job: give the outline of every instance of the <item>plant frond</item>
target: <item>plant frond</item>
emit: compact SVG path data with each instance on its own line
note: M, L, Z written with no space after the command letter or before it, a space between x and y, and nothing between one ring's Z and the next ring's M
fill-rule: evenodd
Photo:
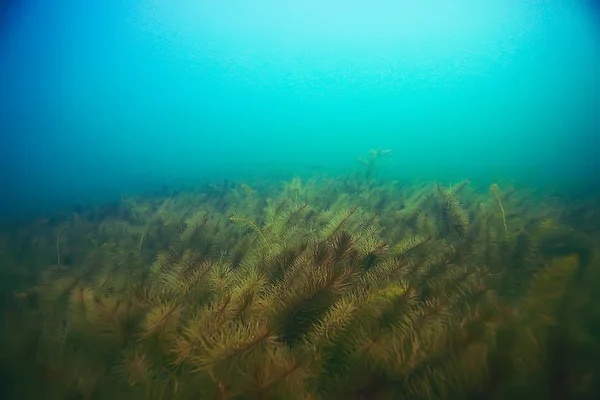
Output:
M279 344L275 344L268 348L266 357L248 360L244 365L239 367L241 371L241 382L239 382L240 393L249 398L274 398L301 399L302 394L305 393L307 380L312 376L307 368L306 363L299 359L287 346Z
M407 238L396 244L391 247L390 252L393 256L403 257L407 256L411 251L423 245L429 241L429 239L423 236L417 234L417 235Z
M353 207L344 209L336 213L327 223L320 233L321 240L327 240L344 227L345 224L348 224L352 217L360 211L357 205Z
M180 240L184 242L188 241L207 224L209 218L208 214L206 210L200 210L191 215L190 217L185 220L185 229L181 232L180 236Z
M175 303L166 303L164 304L155 306L148 311L141 321L140 330L141 328L140 338L145 339L155 334L162 338L168 337L176 328L180 319L182 307Z
M378 263L361 276L361 285L370 289L374 289L386 284L387 282L406 277L414 267L414 263L409 260L399 260L392 258L388 258Z
M450 193L451 194L455 196L456 195L460 192L471 183L469 179L466 179L450 187L448 190Z
M331 238L332 260L337 262L351 258L355 251L354 247L355 243L351 235L343 231L341 231Z
M358 307L355 300L351 298L341 298L331 307L315 326L312 331L307 337L307 342L314 347L319 347L325 344L331 343L334 338L346 329L348 323L354 315Z
M261 296L265 289L267 281L265 276L256 271L243 278L231 291L231 311L237 318L243 314L248 317L259 312L255 307L257 299Z
M238 321L233 321L228 323L208 337L202 337L202 352L191 357L189 362L193 364L196 371L206 371L213 368L219 363L226 362L231 366L254 353L256 349L273 343L276 339L276 335L269 329L265 326L264 321L256 320L249 323L242 323Z
M450 191L445 189L438 185L437 187L439 195L443 204L444 213L452 226L461 236L465 236L467 234L469 226L469 221L468 214L462 206L455 195L455 194Z
M355 242L355 247L358 253L362 256L368 255L383 251L387 248L380 235L381 233L381 228L374 226L370 226L365 228L354 238Z
M133 348L124 350L122 361L115 366L114 371L121 381L122 381L133 387L133 386L147 384L153 379L153 375L152 371L153 363L141 349L137 348Z
M262 230L255 222L248 218L235 214L230 217L230 220L236 223L249 227L259 235L262 240L263 244L268 248L270 248L270 244Z

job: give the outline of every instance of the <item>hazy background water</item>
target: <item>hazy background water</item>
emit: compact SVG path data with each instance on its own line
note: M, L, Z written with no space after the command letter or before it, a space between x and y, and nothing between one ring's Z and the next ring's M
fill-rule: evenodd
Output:
M356 157L381 146L392 149L393 156L385 165L387 175L399 179L419 177L453 181L463 178L512 179L529 184L544 182L589 188L596 183L598 133L600 129L600 25L593 1L441 0L297 1L275 0L235 1L173 0L33 1L0 2L0 160L2 193L0 203L3 214L47 212L76 204L115 199L122 194L173 183L194 183L223 178L246 179L314 172L334 173L356 167Z

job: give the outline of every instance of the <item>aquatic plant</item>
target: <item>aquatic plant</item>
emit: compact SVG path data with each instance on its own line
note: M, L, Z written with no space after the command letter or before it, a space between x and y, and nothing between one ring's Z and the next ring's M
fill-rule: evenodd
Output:
M506 215L502 202L500 198L500 189L498 185L493 183L490 187L490 191L497 201L502 214L502 220L506 235L508 235L508 230L506 222Z
M437 184L415 185L370 181L364 194L353 191L364 186L363 177L340 179L320 178L284 183L225 183L164 198L158 196L129 198L105 214L94 208L50 223L37 222L17 235L3 238L16 250L2 256L4 270L13 272L18 264L31 271L16 294L7 297L0 355L15 373L8 395L14 398L249 398L289 399L324 398L461 398L480 396L498 399L535 393L559 393L567 397L593 392L597 387L586 377L598 370L588 357L581 361L559 349L600 354L590 321L600 321L595 283L600 270L594 231L579 232L560 211L531 203L529 193L510 190L501 193L496 183L481 194L465 180L449 188Z

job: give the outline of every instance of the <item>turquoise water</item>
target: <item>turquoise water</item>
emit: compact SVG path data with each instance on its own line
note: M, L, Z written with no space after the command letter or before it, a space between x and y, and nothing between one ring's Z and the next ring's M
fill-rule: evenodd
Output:
M598 145L600 130L600 7L591 0L204 1L200 0L0 1L0 398L11 399L413 399L600 399L600 197Z
M592 2L574 1L455 0L451 1L270 1L108 0L100 2L63 1L59 2L20 1L2 4L0 51L0 108L3 194L0 205L6 213L41 213L80 204L109 201L127 193L175 184L300 174L314 171L330 173L356 167L355 158L379 147L393 150L381 173L397 179L428 178L452 183L464 178L491 180L510 179L535 185L540 183L589 185L597 167L596 143L600 125L600 34L597 13Z

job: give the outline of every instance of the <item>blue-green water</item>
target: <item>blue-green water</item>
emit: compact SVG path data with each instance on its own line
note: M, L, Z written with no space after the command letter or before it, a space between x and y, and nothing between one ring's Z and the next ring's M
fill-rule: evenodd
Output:
M206 1L202 0L0 1L0 398L25 400L350 399L592 399L600 394L600 169L598 138L600 128L600 8L591 0Z
M356 167L355 158L373 148L390 148L393 154L383 170L395 179L431 178L446 182L482 176L487 180L510 179L530 184L563 183L589 186L597 167L596 145L600 124L600 24L592 1L455 0L391 1L234 1L136 0L85 2L65 0L60 2L21 1L1 3L0 96L2 211L36 213L118 198L123 193L131 193L167 184L278 175L291 176L315 170L329 172Z

